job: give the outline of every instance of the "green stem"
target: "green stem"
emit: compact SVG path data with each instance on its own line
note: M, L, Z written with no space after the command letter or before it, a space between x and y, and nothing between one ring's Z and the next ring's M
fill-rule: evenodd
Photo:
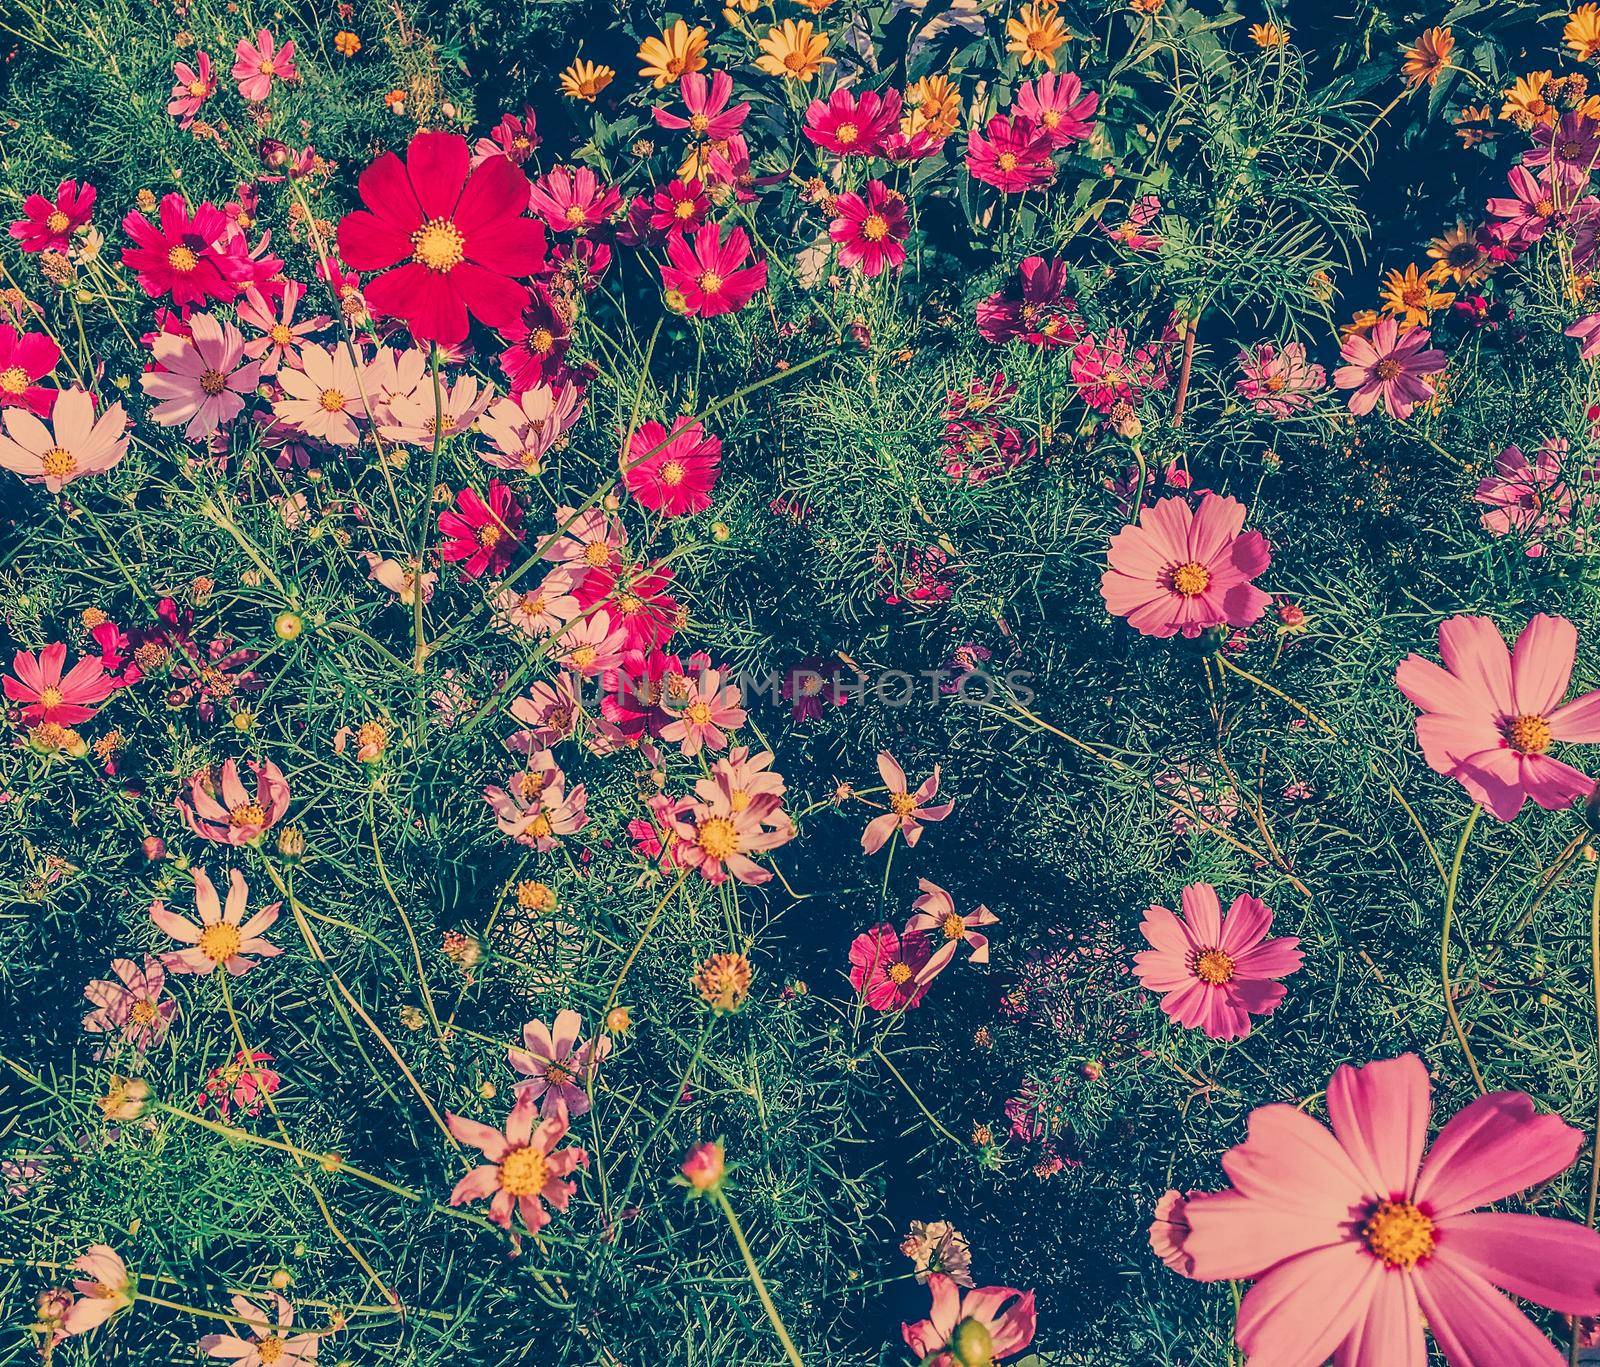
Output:
M766 1314L776 1333L792 1367L804 1367L803 1362L782 1320L763 1279L736 1214L724 1193L719 1188L714 1194L716 1202L726 1218Z
M1448 877L1441 933L1440 966L1445 1007L1450 1023L1467 1062L1480 1096L1487 1093L1480 1069L1466 1037L1455 1006L1449 972L1450 942L1460 871L1466 849L1476 823L1483 809L1475 803L1457 846Z

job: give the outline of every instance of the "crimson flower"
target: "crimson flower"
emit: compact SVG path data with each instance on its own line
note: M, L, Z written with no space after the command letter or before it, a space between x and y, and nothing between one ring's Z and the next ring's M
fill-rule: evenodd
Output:
M439 531L448 539L440 548L443 559L450 562L463 561L462 578L476 579L488 571L498 574L509 564L514 551L521 541L522 511L506 484L495 478L490 481L488 503L471 487L462 489L456 496L456 511L445 511L438 516Z
M20 242L23 252L65 251L75 230L89 222L96 196L95 187L68 179L60 181L54 201L36 193L28 195L23 206L24 218L9 224L10 235Z
M748 236L741 227L732 228L724 242L716 224L706 222L692 234L676 233L668 240L667 253L672 265L662 267L663 286L681 297L681 311L691 316L713 317L743 308L767 283L766 261L743 265L751 250Z
M133 239L136 246L122 250L122 263L137 273L140 285L152 299L171 293L173 305L180 309L213 301L231 302L240 294L239 263L225 246L236 230L225 214L209 201L202 202L191 215L182 195L176 192L165 195L159 205L159 226L153 225L139 212L131 212L123 218L123 230Z

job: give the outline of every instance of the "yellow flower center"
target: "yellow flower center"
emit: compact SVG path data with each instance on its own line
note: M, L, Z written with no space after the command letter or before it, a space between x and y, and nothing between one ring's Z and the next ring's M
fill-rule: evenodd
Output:
M1018 159L1014 153L1008 151L1000 154L997 160L997 165L1001 170L1009 173L1015 170L1018 164Z
M1204 982L1214 985L1225 984L1233 979L1235 972L1235 962L1232 956L1219 949L1211 948L1198 953L1194 958L1192 969L1196 976Z
M220 395L227 388L227 376L221 371L214 368L207 368L199 378L200 387L205 395L212 397Z
M206 87L205 83L197 79L189 83L187 87L188 94L194 98L203 98L206 94Z
M261 75L271 76L275 74L275 69L273 61L268 59L263 58L259 64L258 69Z
M130 1019L137 1025L149 1025L157 1019L159 1012L156 1003L149 999L142 999L135 1003L130 1012Z
M889 798L889 804L892 812L899 816L907 816L915 810L917 804L913 795L907 792L892 793Z
M570 657L570 663L582 670L592 667L597 657L597 649L592 645L580 645L573 651Z
M1197 562L1190 561L1174 568L1171 573L1171 585L1175 592L1185 597L1193 597L1203 592L1211 582L1211 572L1207 567Z
M1383 1201L1376 1206L1362 1228L1362 1236L1373 1255L1392 1268L1410 1268L1433 1253L1435 1245L1434 1222L1414 1204L1401 1201Z
M1040 121L1044 127L1052 130L1059 126L1062 116L1059 111L1052 109L1044 111L1041 115Z
M1505 728L1505 737L1511 748L1521 753L1542 755L1548 751L1554 738L1548 721L1542 715L1524 714L1511 719Z
M864 221L862 231L864 236L868 241L879 242L889 235L889 225L885 217L880 214L869 214Z
M40 705L46 709L52 709L61 705L64 700L63 695L59 688L53 687L45 687L40 694Z
M952 941L962 939L967 931L963 918L953 911L944 915L940 926L941 932L946 939Z
M712 716L710 707L702 701L697 701L688 707L685 712L686 719L692 724L701 726L709 724Z
M1550 217L1554 212L1554 205L1552 200L1547 197L1536 202L1534 206L1535 213L1539 216L1544 217Z
M584 559L587 565L593 568L601 568L608 564L611 558L611 550L608 542L601 540L597 540L586 543L584 551Z
M347 402L346 397L336 390L331 388L323 390L320 396L319 403L322 410L329 413L335 413L343 410Z
M690 130L698 134L703 134L709 129L710 123L709 117L701 112L691 116L688 121Z
M14 395L19 395L26 391L29 381L29 377L26 371L17 365L0 372L0 391Z
M243 803L230 810L230 824L236 827L265 825L266 813L258 803Z
M186 274L195 270L199 263L198 257L194 251L186 246L179 244L170 248L167 254L168 263L171 268L179 273Z
M575 226L584 222L586 218L586 211L582 205L574 203L568 206L564 212L564 216L568 224Z
M476 539L480 547L487 550L492 549L497 545L502 535L501 529L495 523L485 523L476 530Z
M532 333L527 341L530 352L540 355L546 355L553 349L555 338L551 330L547 328L539 328Z
M41 470L46 477L65 479L75 472L76 462L71 452L62 447L52 447L45 452L41 458Z
M219 922L203 928L198 940L198 949L215 964L223 964L239 952L242 941L238 927L226 922Z
M541 812L531 820L526 829L526 833L535 839L544 839L550 837L554 831L550 818Z
M737 851L738 845L737 831L733 822L725 817L711 817L698 827L697 843L707 856L716 861L725 860Z
M682 220L687 220L692 217L695 211L695 205L693 201L687 200L681 200L675 204L673 212L676 217Z
M293 340L293 333L289 327L280 323L271 327L268 334L271 341L279 347L285 347L291 344Z
M460 230L449 219L436 219L428 222L412 234L413 259L428 268L441 273L447 273L463 262L465 239Z
M699 276L697 283L702 292L709 295L719 293L724 283L722 277L715 272L707 270Z
M909 981L913 975L910 966L903 962L897 962L889 968L887 976L897 985L903 985Z
M547 1179L547 1157L538 1149L531 1146L525 1146L513 1150L504 1157L500 1166L500 1178L502 1189L514 1197L521 1198L536 1195L541 1191Z
M682 483L686 475L685 467L679 462L675 460L667 462L662 468L661 473L662 482L670 487L675 487Z
M70 224L70 219L66 213L58 209L50 213L46 221L46 226L52 233L59 234L66 232Z

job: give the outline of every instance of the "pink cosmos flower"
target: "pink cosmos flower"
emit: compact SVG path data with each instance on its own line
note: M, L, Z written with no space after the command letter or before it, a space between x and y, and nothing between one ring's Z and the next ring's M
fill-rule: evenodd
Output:
M287 811L290 796L288 783L280 769L272 761L248 762L257 782L253 796L241 781L236 761L230 759L223 764L218 782L214 787L209 769L198 772L190 778L190 802L179 797L174 802L192 832L212 842L237 846L256 843Z
M42 418L50 415L58 393L55 388L40 386L35 382L52 373L60 358L60 348L46 333L21 333L7 324L0 324L0 408L21 407Z
M1099 102L1098 93L1083 91L1080 79L1074 72L1058 74L1046 73L1024 84L1018 89L1014 108L1017 113L1028 118L1043 131L1054 149L1065 148L1074 142L1087 141L1092 134L1094 114Z
M474 168L492 156L504 156L519 167L525 165L543 141L538 133L536 112L532 106L525 104L523 114L519 116L509 113L504 114L498 124L487 137L481 138L474 144L472 162Z
M1297 939L1289 937L1268 938L1273 912L1255 896L1238 894L1225 916L1213 885L1195 882L1181 890L1182 919L1163 906L1149 906L1140 932L1153 948L1134 955L1135 970L1143 986L1161 996L1161 1009L1183 1027L1202 1030L1210 1039L1239 1039L1251 1032L1251 1017L1269 1015L1285 997L1287 988L1275 980L1298 970L1302 962Z
M654 233L667 233L675 230L692 231L705 222L711 206L711 201L700 179L683 180L676 178L656 191L652 200L643 201L647 210L646 227Z
M564 1213L577 1187L569 1178L578 1165L587 1166L587 1153L580 1148L555 1149L570 1128L564 1105L534 1125L539 1099L530 1091L518 1096L502 1133L485 1124L446 1112L447 1125L455 1138L480 1150L489 1159L455 1185L449 1201L453 1207L475 1200L490 1199L489 1219L509 1231L514 1214L520 1215L524 1227L535 1235L551 1221L544 1204Z
M14 656L13 667L16 677L7 676L0 682L7 698L22 705L21 721L28 727L48 722L69 727L90 720L98 710L98 705L117 690L119 683L106 672L99 657L87 656L63 674L68 645L57 641L45 647L37 657L20 649Z
M236 59L230 74L237 83L240 96L249 103L261 103L269 98L274 78L291 82L298 80L298 72L293 61L295 45L292 40L277 49L272 33L262 28L253 43L248 39L239 39L235 51Z
M259 1116L266 1107L269 1098L281 1089L281 1075L268 1066L275 1058L268 1052L237 1050L229 1061L210 1070L196 1098L196 1108L203 1113L214 1110L225 1120L236 1106L245 1116Z
M926 1367L957 1367L986 1360L996 1363L1020 1353L1032 1343L1036 1330L1035 1294L1006 1287L988 1287L962 1292L953 1279L939 1272L927 1280L932 1299L930 1317L914 1324L901 1325L905 1343Z
M1427 1068L1414 1054L1357 1067L1339 1066L1326 1091L1331 1131L1297 1107L1276 1103L1252 1111L1247 1140L1222 1156L1232 1189L1183 1197L1180 1211L1169 1200L1166 1234L1199 1281L1255 1279L1238 1313L1237 1340L1253 1362L1316 1363L1331 1357L1352 1367L1420 1367L1427 1361L1424 1324L1450 1367L1555 1367L1562 1357L1502 1291L1567 1314L1593 1314L1600 1305L1600 1234L1570 1222L1523 1213L1473 1212L1557 1176L1576 1160L1584 1135L1552 1115L1538 1116L1528 1095L1498 1092L1474 1100L1445 1125L1424 1157L1431 1102Z
M1111 539L1100 591L1110 614L1126 618L1142 634L1166 639L1180 632L1192 639L1210 628L1226 624L1241 629L1258 621L1271 600L1250 581L1270 567L1271 557L1266 539L1258 532L1241 532L1247 510L1238 500L1206 492L1196 512L1185 498L1173 496L1141 509L1138 524L1125 527Z
M107 1245L97 1243L73 1261L72 1267L85 1275L73 1281L78 1297L66 1312L61 1326L66 1335L79 1335L98 1327L135 1303L133 1280L123 1260Z
M445 562L461 562L463 579L477 579L487 572L498 574L506 568L522 539L523 514L509 487L497 479L490 479L487 502L471 487L464 488L455 495L455 510L442 512L437 519L440 532L446 539L440 547L440 553Z
M530 756L528 767L510 780L505 788L490 784L484 790L485 799L496 815L498 828L518 843L547 853L560 845L557 837L573 834L587 825L586 787L580 783L567 790L565 777L548 750Z
M690 234L676 233L668 239L667 254L671 264L661 268L664 288L682 299L681 311L690 316L709 318L744 308L767 284L767 263L763 260L744 265L751 252L748 236L741 226L730 229L724 241L716 224L707 222Z
M1252 350L1241 350L1239 363L1243 376L1237 383L1238 392L1252 404L1256 412L1281 419L1311 406L1314 394L1327 386L1326 374L1323 366L1307 363L1304 344L1290 341L1280 349L1269 343L1261 343Z
M27 195L23 207L24 218L10 223L8 231L26 253L38 253L46 251L66 252L70 246L72 233L90 221L97 190L91 185L68 179L60 182L54 200L36 193Z
M539 681L532 685L527 694L514 699L509 710L512 718L529 731L524 732L534 747L541 748L557 744L573 735L581 710L581 702L571 676L563 672L552 681Z
M257 966L259 959L277 956L282 950L261 937L278 919L280 904L275 902L245 919L249 888L240 870L232 869L225 908L208 873L197 865L192 869L196 907L200 916L199 925L168 910L160 899L151 904L150 915L157 928L190 947L161 955L164 968L176 974L209 974L219 967L236 977Z
M1580 343L1580 358L1588 361L1600 354L1600 313L1594 313L1582 317L1564 330L1564 335L1577 339Z
M939 790L940 767L935 765L932 774L912 792L902 767L886 750L877 755L877 767L887 790L889 810L868 823L862 836L862 849L867 854L875 854L898 831L909 847L914 847L920 839L924 823L938 822L946 818L954 808L954 801L929 805Z
M362 555L367 560L369 577L394 594L401 605L414 606L418 587L418 567L415 562L403 563L394 559L382 557L371 551L362 551ZM423 601L430 602L438 575L428 571L420 576Z
M745 722L747 713L741 704L741 694L737 685L723 683L724 673L720 670L705 670L696 678L689 680L689 690L681 700L674 700L673 711L675 719L660 729L661 739L678 743L685 757L693 758L704 749L715 751L723 750L728 744L727 731L735 730Z
M366 284L362 297L373 312L403 319L418 342L459 343L467 338L469 314L490 328L511 328L531 302L528 290L516 280L543 271L546 239L543 225L524 217L529 202L527 177L506 157L493 157L471 170L466 139L445 132L418 132L410 142L405 163L392 153L383 153L361 175L357 188L365 208L345 215L338 228L339 254L355 270L382 272Z
M1074 321L1074 302L1064 297L1067 280L1066 261L1048 261L1032 255L1018 263L1018 278L977 305L976 319L978 332L996 346L1017 338L1034 347L1050 348L1071 344L1083 335Z
M533 384L512 397L494 400L479 421L477 429L495 445L495 451L479 451L486 463L504 469L520 470L534 475L542 471L545 457L553 450L564 449L569 433L583 415L584 393L569 381L563 381L556 388L542 382Z
M754 887L769 882L773 874L748 856L784 846L796 834L792 821L781 810L781 796L770 791L735 794L732 774L719 766L708 780L698 782L695 797L685 797L658 812L673 838L671 856L680 867L698 872L709 884L720 885L730 877Z
M83 1017L83 1029L90 1033L120 1032L123 1041L140 1052L160 1044L177 1010L177 1004L172 998L164 998L165 974L158 958L146 954L142 968L132 960L123 958L113 959L111 967L117 980L101 979L91 981L83 993L95 1009Z
M391 396L377 416L380 433L387 439L408 445L432 448L440 431L445 438L471 429L494 398L493 387L480 381L476 375L465 374L454 383L442 383L437 397L432 391L431 384L419 387L414 391Z
M367 416L367 404L362 392L363 382L347 348L341 347L330 349L311 343L301 350L299 369L282 369L277 379L285 395L272 405L275 416L303 433L336 447L353 447L359 443L361 435L354 419Z
M903 197L875 178L866 185L864 196L846 190L833 199L834 217L830 226L830 237L839 247L839 262L846 267L858 267L867 278L876 277L888 269L899 269L907 258L903 243L911 231Z
M952 962L959 947L964 943L970 949L969 962L986 965L989 960L989 943L981 928L998 923L998 918L981 903L964 916L958 912L954 900L948 892L928 879L919 879L922 896L913 901L914 913L904 927L907 934L923 934L939 945L921 971L922 983L929 983Z
M1158 234L1145 231L1160 215L1163 207L1161 199L1154 194L1147 194L1136 200L1130 207L1123 223L1114 228L1101 221L1099 226L1109 239L1132 251L1149 252L1158 250L1164 241Z
M826 103L814 98L806 110L804 134L813 144L838 157L872 157L881 154L885 141L894 130L901 112L901 95L895 90L865 91L858 97L849 89L841 87L834 89Z
M184 435L192 441L210 437L232 422L244 408L243 395L257 387L261 363L243 360L243 337L234 325L201 312L189 317L190 337L164 331L154 340L153 357L160 369L146 371L141 377L141 387L158 402L150 417L163 427L185 424Z
M1600 691L1586 693L1562 704L1573 670L1577 637L1575 626L1563 617L1538 614L1528 622L1510 653L1497 626L1487 617L1464 615L1446 619L1438 629L1443 668L1417 654L1409 655L1396 670L1396 685L1421 711L1416 724L1417 740L1431 769L1461 782L1470 795L1503 822L1515 818L1528 797L1549 811L1567 808L1593 794L1595 781L1548 753L1555 742L1600 742Z
M529 196L529 205L555 232L585 233L603 223L620 202L620 192L614 187L604 186L591 168L556 167L533 182Z
M966 163L970 176L1009 195L1054 181L1056 169L1051 156L1054 145L1050 136L1028 117L1020 114L1012 118L996 115L990 119L982 132L975 126L969 130Z
M179 127L186 130L192 126L199 111L209 97L215 93L217 84L209 55L202 50L197 52L194 66L179 60L173 64L174 80L167 106L168 115L179 120Z
M570 507L558 507L555 515L560 533L549 541L544 550L544 558L572 569L581 579L589 572L616 572L627 537L622 524L601 508L594 508L580 513Z
M230 302L240 293L239 266L223 245L238 231L224 213L206 200L191 214L181 193L165 194L158 207L159 227L150 223L140 212L129 212L121 224L135 245L122 251L122 263L137 273L141 287L153 300L171 292L173 306L180 309L209 301Z
M1164 389L1167 379L1160 344L1148 344L1134 348L1123 328L1113 326L1098 337L1094 334L1083 335L1073 348L1070 366L1072 379L1085 403L1098 412L1109 415L1117 403L1137 404L1146 391Z
M1559 531L1570 523L1575 498L1564 473L1569 453L1566 438L1548 438L1536 449L1532 461L1515 445L1507 446L1496 459L1494 473L1481 480L1474 497L1489 509L1480 516L1481 527L1498 538L1514 534L1528 538L1524 554L1535 559L1543 554L1544 546L1539 534Z
M1374 326L1369 336L1349 335L1341 346L1341 357L1348 363L1335 370L1333 378L1337 388L1354 390L1347 401L1350 413L1360 416L1370 412L1381 399L1389 416L1404 422L1418 403L1433 398L1434 390L1428 377L1444 369L1446 362L1444 352L1426 347L1431 335L1428 329L1419 326L1401 334L1398 319L1385 318Z
M315 1333L287 1334L294 1324L295 1314L292 1304L280 1294L273 1293L274 1313L264 1311L242 1295L231 1295L233 1312L249 1333L248 1338L232 1331L205 1335L198 1343L199 1350L211 1357L230 1360L238 1367L303 1367L316 1362L321 1335Z
M629 644L627 631L604 609L595 609L573 621L556 638L553 654L563 669L583 678L592 678L619 667Z
M513 588L502 589L493 599L498 619L507 626L532 638L542 638L561 630L582 612L582 606L572 594L573 578L569 572L558 567L548 572L537 588L520 591Z
M589 1090L600 1065L613 1048L613 1040L602 1032L589 1041L579 1041L583 1023L578 1012L565 1008L557 1014L552 1028L537 1020L528 1021L523 1028L523 1049L510 1048L507 1059L513 1069L527 1077L514 1088L519 1099L526 1094L540 1103L542 1116L550 1117L563 1107L569 1117L578 1118L591 1109Z
M321 313L295 323L296 310L305 288L295 280L284 283L281 304L274 306L253 286L237 304L238 318L266 335L246 342L244 350L249 358L261 361L261 375L275 376L286 362L291 367L299 365L299 347L303 339L327 327L331 319Z
M641 423L631 438L623 465L624 484L642 506L669 518L699 513L712 505L711 492L717 481L722 445L718 437L705 431L699 422L683 415L675 420L670 435L662 423L652 420Z
M1498 221L1488 226L1492 236L1515 253L1520 253L1541 239L1551 227L1582 228L1600 206L1592 197L1580 197L1581 187L1587 183L1587 172L1576 178L1567 170L1548 166L1536 176L1523 165L1515 165L1508 172L1510 196L1491 198L1487 203L1487 212Z
M659 126L673 130L687 130L697 138L706 141L723 141L738 133L750 109L748 102L729 106L733 88L733 78L724 70L711 73L709 81L703 72L687 73L680 78L680 90L688 114L684 116L672 113L659 106L652 107L653 117Z
M880 1011L911 1009L921 1003L932 977L926 970L932 956L932 947L925 933L908 931L901 935L886 921L855 937L849 949L849 978L853 988L871 1010Z

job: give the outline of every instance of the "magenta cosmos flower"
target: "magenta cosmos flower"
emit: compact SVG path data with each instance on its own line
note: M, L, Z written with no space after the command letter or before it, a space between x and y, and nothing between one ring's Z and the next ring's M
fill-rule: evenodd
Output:
M520 1214L524 1226L535 1235L551 1220L543 1205L565 1212L577 1185L568 1179L578 1166L587 1164L587 1153L580 1148L555 1149L569 1129L567 1111L562 1104L534 1126L539 1100L531 1091L519 1095L508 1117L504 1133L482 1123L447 1112L446 1121L455 1138L478 1149L489 1159L456 1184L449 1201L453 1207L475 1200L490 1199L489 1219L509 1231L514 1214Z
M521 543L523 514L509 487L499 479L490 479L487 502L473 488L463 488L455 497L456 510L442 512L438 518L439 530L446 539L439 549L446 562L462 562L462 578L475 579L487 572L499 574L509 563L515 550Z
M295 1318L294 1308L282 1294L273 1293L274 1309L270 1314L241 1295L233 1294L230 1298L234 1314L241 1323L228 1332L208 1334L199 1341L198 1348L210 1357L230 1360L238 1367L305 1367L316 1362L321 1335L313 1332L290 1334Z
M1035 1294L1006 1287L986 1287L962 1292L955 1281L945 1273L935 1273L926 1280L932 1299L929 1319L901 1326L905 1343L926 1367L960 1367L964 1364L996 1363L1020 1353L1032 1343L1036 1330Z
M159 298L170 292L174 307L181 309L210 301L231 302L241 291L238 263L222 245L237 231L225 214L209 201L201 203L191 214L182 195L175 192L165 195L158 206L159 226L151 224L140 212L129 212L121 224L135 245L122 251L122 263L137 273L140 285L151 298Z
M896 90L864 91L858 98L851 90L841 87L834 90L826 103L820 99L813 99L806 110L804 134L813 144L839 157L872 157L880 154L888 137L894 130L901 111L901 97Z
M1589 692L1563 704L1575 660L1577 629L1563 617L1540 614L1530 620L1509 652L1498 627L1487 617L1464 615L1445 619L1438 631L1443 667L1413 653L1397 666L1396 685L1421 711L1416 723L1417 740L1431 769L1461 782L1471 796L1503 822L1515 818L1530 795L1539 806L1555 811L1569 807L1593 793L1595 781L1548 753L1555 742L1600 742L1600 692Z
M624 465L624 484L641 505L666 517L676 517L702 512L711 505L711 491L717 482L722 445L718 437L705 431L699 422L682 415L674 423L670 436L664 425L654 420L642 423L630 441Z
M254 41L240 38L235 49L236 59L230 74L237 83L240 95L246 102L257 103L265 101L270 95L274 79L292 81L299 79L293 59L296 44L291 40L278 48L270 31L262 28Z
M733 79L726 71L716 71L708 80L705 74L698 72L685 73L680 80L680 91L688 114L681 116L656 105L651 110L658 126L677 131L688 131L698 139L719 143L737 134L751 108L748 103L729 104L733 89Z
M202 50L197 52L194 66L179 60L173 64L174 82L169 95L167 114L179 121L179 127L186 130L192 126L199 111L209 97L215 93L217 86L210 56Z
M160 1043L177 1009L177 1002L164 996L165 974L159 960L146 954L142 968L131 959L117 958L111 964L115 979L93 979L85 989L84 995L95 1009L83 1017L83 1029L89 1033L120 1032L122 1040L137 1050L143 1051Z
M908 846L915 846L921 836L923 823L943 821L953 809L954 801L929 805L939 790L940 767L936 764L931 775L912 792L902 767L886 750L877 755L877 766L887 791L889 811L869 822L863 833L862 848L865 853L874 854L896 832L902 835Z
M835 215L830 227L830 237L839 247L839 262L846 267L858 267L865 277L876 277L888 269L898 269L907 258L903 243L910 231L903 197L879 180L872 180L866 185L864 196L853 192L842 192L832 201Z
M1075 73L1068 72L1063 74L1048 73L1022 85L1018 90L1015 107L1017 113L1030 119L1048 138L1053 148L1061 148L1089 138L1093 127L1093 116L1100 100L1097 93L1083 90L1080 79Z
M1331 1356L1350 1367L1425 1367L1424 1323L1451 1367L1555 1367L1565 1359L1501 1291L1569 1315L1600 1311L1600 1234L1574 1223L1522 1213L1473 1212L1557 1176L1572 1164L1583 1142L1583 1133L1552 1115L1536 1116L1531 1098L1519 1092L1493 1093L1474 1101L1449 1121L1423 1156L1432 1103L1427 1068L1410 1054L1360 1067L1340 1066L1326 1089L1331 1131L1297 1107L1276 1103L1252 1111L1247 1139L1221 1158L1233 1189L1168 1201L1165 1240L1198 1281L1256 1279L1239 1310L1236 1339L1254 1363L1317 1364Z
M860 998L871 1010L882 1011L912 1008L921 1003L932 977L925 972L934 952L928 937L919 931L897 932L891 923L884 922L855 937L849 949L849 980Z
M1241 629L1259 620L1271 599L1250 582L1270 566L1270 549L1259 532L1241 533L1247 510L1239 501L1207 492L1195 511L1183 497L1169 497L1141 510L1137 524L1125 527L1112 538L1100 590L1111 615L1125 617L1140 633L1165 639L1179 633L1191 639L1210 628L1226 624Z
M1135 970L1143 986L1161 996L1161 1009L1183 1027L1202 1030L1211 1039L1241 1039L1251 1030L1251 1017L1269 1015L1285 997L1286 988L1276 980L1300 969L1302 961L1298 939L1287 937L1267 938L1273 920L1270 908L1249 894L1238 894L1225 916L1213 885L1199 882L1186 886L1181 893L1182 918L1163 906L1149 906L1140 931L1152 948L1135 955Z
M469 314L490 328L505 329L516 323L531 301L528 290L515 278L538 274L544 268L544 226L524 216L529 206L527 177L506 157L491 157L472 171L466 139L453 134L421 131L411 139L404 164L394 153L384 152L361 175L357 188L365 208L345 215L337 230L341 258L354 270L383 272L367 283L362 295L371 311L404 319L416 340L452 345L467 338Z
M976 126L969 130L966 163L971 176L1008 194L1021 192L1033 187L1050 183L1054 179L1056 169L1051 158L1053 143L1048 134L1024 114L1013 118L997 115L990 119L982 133Z
M69 247L72 234L90 221L96 196L95 187L68 179L60 182L54 200L36 193L28 195L23 206L24 217L10 224L8 230L24 252L37 253L48 251L65 252Z
M221 966L232 976L239 976L257 966L257 958L272 958L282 951L262 937L278 919L280 903L274 903L245 919L249 888L240 870L231 870L228 896L224 907L207 871L197 866L192 871L199 924L171 912L160 899L151 904L150 915L157 928L190 947L162 955L163 967L176 974L208 974Z
M1066 297L1067 271L1066 261L1050 261L1032 255L1018 263L1017 276L1005 289L995 292L978 305L976 313L977 330L987 341L999 345L1017 338L1034 347L1049 348L1072 344L1082 336L1073 319L1074 303Z
M53 371L60 358L60 348L51 337L43 333L21 333L8 325L0 324L0 408L24 407L39 417L48 417L59 393L55 388L42 386L37 383Z
M984 964L989 962L989 941L981 930L998 922L998 918L982 903L963 916L957 909L953 897L944 889L926 878L918 880L922 895L913 902L914 913L905 926L906 933L927 935L939 944L919 975L923 983L928 983L953 961L958 948L964 943L970 950L970 962Z
M106 672L100 658L86 657L64 673L67 648L66 643L58 642L45 647L37 657L26 651L18 651L12 660L16 677L6 676L0 683L7 698L22 705L22 722L28 726L49 723L71 726L90 720L96 713L99 705L120 687L117 680Z
M213 842L237 846L256 843L287 811L290 796L288 783L280 769L272 761L248 762L257 784L253 795L240 779L237 762L230 759L222 765L218 782L214 785L209 768L193 775L190 780L190 802L178 797L174 803L193 833Z
M667 242L667 253L671 264L662 267L663 284L686 315L710 318L741 309L767 285L767 264L764 260L744 265L752 250L744 228L733 227L724 241L716 224L707 222L690 234L674 233Z
M534 182L529 192L529 205L553 231L582 234L602 224L619 203L620 193L616 188L603 185L592 169L587 167L572 168L556 167Z
M528 1021L523 1028L523 1048L508 1049L508 1063L527 1079L516 1084L516 1096L528 1095L540 1103L542 1115L549 1118L562 1106L573 1119L582 1116L591 1108L589 1089L601 1063L610 1053L614 1044L609 1036L600 1034L590 1041L581 1041L582 1021L577 1011L565 1009L557 1013L552 1027L539 1020Z
M1427 348L1431 333L1420 326L1402 334L1396 319L1384 319L1374 326L1369 338L1352 333L1341 346L1341 357L1348 363L1335 370L1333 378L1337 388L1353 390L1348 399L1349 412L1358 416L1369 413L1381 399L1389 415L1401 422L1408 418L1417 404L1432 398L1435 391L1428 377L1443 370L1447 361L1442 351Z

